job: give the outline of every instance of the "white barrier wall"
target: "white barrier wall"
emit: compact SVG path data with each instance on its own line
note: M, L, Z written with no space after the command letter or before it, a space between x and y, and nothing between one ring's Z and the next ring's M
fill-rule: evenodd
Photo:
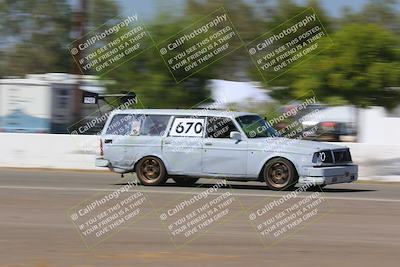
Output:
M0 162L0 167L48 168L77 169L83 169L94 170L92 169L104 170L104 168L98 168L94 167L94 160L98 154L99 146L99 136L58 135L52 134L34 134L12 133L0 133L0 147L1 151Z
M359 142L364 143L378 145L386 145L390 146L395 145L400 145L400 117L388 117L386 112L384 108L380 107L373 107L366 109L362 109L360 113L359 124Z
M359 165L359 171L360 179L365 180L399 181L400 181L400 145L386 145L358 143L338 143L349 147L352 155L353 161Z
M0 133L0 146L1 150L0 163L0 167L39 168L82 169L83 170L107 170L103 168L95 168L94 161L99 152L99 136L93 136L62 135L40 134L26 134ZM374 145L358 143L338 143L350 147L354 162L359 164L360 179L369 180L400 181L400 145Z

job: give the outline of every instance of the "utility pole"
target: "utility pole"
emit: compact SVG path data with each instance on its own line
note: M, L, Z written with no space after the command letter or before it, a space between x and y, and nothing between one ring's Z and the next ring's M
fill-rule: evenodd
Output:
M73 40L83 40L83 36L85 35L86 31L87 6L87 0L79 0L78 7L74 14L73 19ZM75 74L76 80L74 91L75 93L73 94L75 98L73 100L74 108L72 116L74 121L79 121L81 114L81 104L80 104L82 97L82 93L80 89L80 85L82 77L82 73L80 68L77 63L73 60L73 65L72 74ZM78 50L78 54L74 57L77 59L83 58L83 51Z

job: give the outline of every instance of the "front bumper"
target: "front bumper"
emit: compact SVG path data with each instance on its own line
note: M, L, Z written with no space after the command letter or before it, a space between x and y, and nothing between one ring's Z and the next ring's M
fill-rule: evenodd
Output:
M306 168L307 175L301 176L300 175L298 183L300 184L313 183L317 185L324 185L342 183L348 183L356 181L358 178L358 165L352 164L351 165L339 166L314 167Z

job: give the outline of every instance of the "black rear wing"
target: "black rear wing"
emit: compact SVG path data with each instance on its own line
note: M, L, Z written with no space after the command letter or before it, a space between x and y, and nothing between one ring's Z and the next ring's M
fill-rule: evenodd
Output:
M82 103L85 104L98 104L98 100L102 100L105 102L109 105L111 105L107 100L108 97L119 97L122 102L125 103L129 101L131 103L137 103L137 100L135 92L123 91L119 94L102 94L85 91L83 91L82 98Z

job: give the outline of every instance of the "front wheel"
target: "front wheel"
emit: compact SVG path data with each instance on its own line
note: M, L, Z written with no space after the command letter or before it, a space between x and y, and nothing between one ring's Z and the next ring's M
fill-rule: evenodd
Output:
M298 178L297 172L293 164L289 160L282 158L276 158L269 161L264 167L262 174L265 181L268 187L273 190L283 190L294 186Z
M151 156L147 156L140 160L136 166L135 171L137 175L138 178L143 185L160 185L165 183L167 179L166 171L165 167L163 163L159 158Z

